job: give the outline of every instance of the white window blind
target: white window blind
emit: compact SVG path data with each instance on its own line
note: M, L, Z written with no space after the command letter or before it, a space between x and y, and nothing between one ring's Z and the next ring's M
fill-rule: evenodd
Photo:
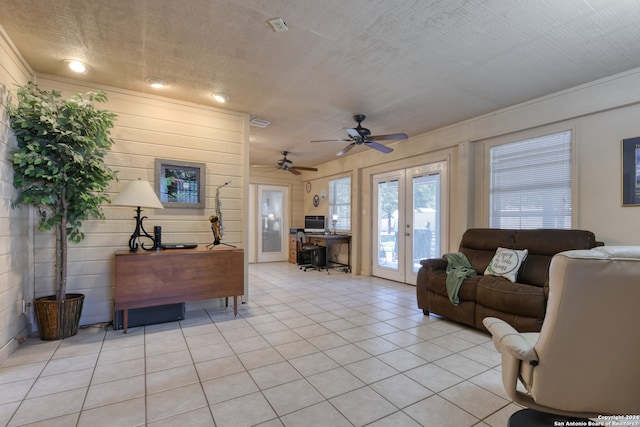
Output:
M544 228L571 229L572 191L572 171L571 130L558 133L490 147L490 227L495 228L528 229Z
M351 214L350 210L351 204L351 181L350 176L329 181L329 216L327 219L327 227L332 227L332 222L334 215L337 216L336 230L345 231L350 231L350 220Z

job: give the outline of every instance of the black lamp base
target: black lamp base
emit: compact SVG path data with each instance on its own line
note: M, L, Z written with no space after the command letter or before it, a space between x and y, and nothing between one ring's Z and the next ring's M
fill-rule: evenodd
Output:
M143 220L147 218L146 216L141 217L141 208L137 207L136 211L136 215L134 218L136 221L136 227L134 231L129 240L129 244L130 252L135 253L139 247L145 250L154 250L159 248L155 238L148 233L146 231L143 226ZM149 239L151 243L150 247L145 247L145 243L138 243L140 238L144 238Z

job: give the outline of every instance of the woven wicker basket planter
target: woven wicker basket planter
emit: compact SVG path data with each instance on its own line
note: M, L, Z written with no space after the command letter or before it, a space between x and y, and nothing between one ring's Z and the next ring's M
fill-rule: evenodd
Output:
M66 294L65 300L56 300L54 296L49 296L38 298L34 301L34 307L35 315L42 340L57 340L76 335L79 323L85 296L82 294Z

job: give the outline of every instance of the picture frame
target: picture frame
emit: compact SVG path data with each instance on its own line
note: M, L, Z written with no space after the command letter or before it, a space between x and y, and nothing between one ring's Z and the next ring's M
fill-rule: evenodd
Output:
M622 180L622 206L640 206L640 137L633 138L623 139L621 142Z
M164 208L181 208L204 209L205 205L206 173L206 165L202 163L189 162L163 159L155 159L155 191Z

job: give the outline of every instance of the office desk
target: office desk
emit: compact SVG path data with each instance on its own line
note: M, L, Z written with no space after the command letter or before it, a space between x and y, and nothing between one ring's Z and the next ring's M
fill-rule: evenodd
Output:
M328 275L330 268L344 268L344 272L351 272L350 262L351 263L351 235L335 234L307 234L308 240L311 244L325 247L326 259L326 263L325 267ZM348 258L347 264L336 261L332 261L329 256L330 246L343 244L347 243L347 260Z

